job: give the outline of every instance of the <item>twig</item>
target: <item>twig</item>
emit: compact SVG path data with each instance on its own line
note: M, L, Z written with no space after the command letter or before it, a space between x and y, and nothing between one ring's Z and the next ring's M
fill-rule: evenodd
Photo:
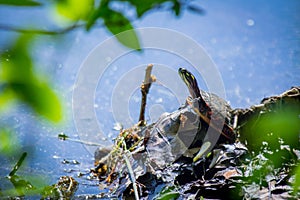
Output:
M142 99L141 104L139 119L139 125L143 125L142 126L146 124L145 119L145 112L147 97L147 95L151 86L152 82L156 81L154 76L151 76L151 74L153 66L152 64L149 64L146 69L145 77L143 82L141 86Z
M49 30L35 29L29 29L18 27L14 27L9 25L1 24L0 25L0 30L7 31L13 31L11 32L25 33L39 34L48 35L55 35L64 34L73 30L77 28L85 26L85 24L76 25L76 24L69 27L63 29L53 30L47 31Z
M97 143L90 142L77 139L73 139L68 137L68 136L63 133L59 133L61 134L58 134L58 137L59 139L65 141L63 140L68 140L74 142L80 143L85 145L94 146L99 146L103 147L104 145Z
M135 193L135 199L138 200L139 200L139 197L137 189L136 182L133 170L129 160L126 154L130 151L128 151L126 150L124 154L123 153L123 158L125 161L126 165L128 169L130 179L133 185L134 195Z

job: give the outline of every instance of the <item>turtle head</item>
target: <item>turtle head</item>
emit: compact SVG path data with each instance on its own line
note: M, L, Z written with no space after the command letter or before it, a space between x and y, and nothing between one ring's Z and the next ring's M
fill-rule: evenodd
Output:
M178 71L179 74L182 79L187 86L192 97L192 98L196 98L201 96L200 93L200 91L198 87L197 81L193 74L184 68L179 68Z

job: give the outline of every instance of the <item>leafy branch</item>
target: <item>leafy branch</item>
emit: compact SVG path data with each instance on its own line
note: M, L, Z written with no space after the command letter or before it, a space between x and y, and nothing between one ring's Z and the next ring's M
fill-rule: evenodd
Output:
M140 51L141 48L138 37L132 24L133 20L141 18L151 11L167 9L174 13L178 17L184 9L195 11L202 14L203 10L191 4L192 1L184 0L103 0L97 3L93 0L87 0L83 1L75 0L54 0L46 3L32 0L0 0L0 6L21 7L31 8L53 6L56 10L58 15L69 21L69 26L61 29L47 30L36 28L29 28L19 27L7 24L0 24L0 30L4 31L17 32L28 36L22 36L6 48L6 52L1 53L0 72L0 84L1 88L0 93L0 109L4 107L10 101L15 99L20 100L32 108L38 114L52 121L60 121L62 113L61 106L58 98L49 85L44 80L40 80L33 70L34 66L30 53L30 45L34 39L33 34L46 35L62 35L77 29L85 29L89 31L99 25L99 24L113 34L120 43L129 48ZM121 8L124 4L127 9L135 11L135 17L130 19L125 15L126 9L116 9L116 3Z
M85 27L87 31L88 31L95 27L96 22L100 20L106 29L114 35L115 35L119 42L125 46L136 50L140 50L139 40L132 24L133 19L129 19L125 14L127 10L115 10L112 5L118 4L121 8L124 5L130 5L129 10L134 10L135 14L135 19L140 19L147 13L152 11L167 10L172 12L178 17L185 9L200 14L204 14L204 9L192 4L193 0L142 0L144 1L136 0L101 0L98 6L93 0L80 1L74 0L63 0L65 1L54 0L53 3L59 15L64 18L70 21L72 25L61 29L55 30L30 29L2 24L0 24L0 30L34 34L51 35L65 34L76 29ZM0 5L11 6L26 7L49 6L49 4L43 4L37 1L27 0L0 0ZM119 37L118 34L129 30L133 30L128 32L127 37Z

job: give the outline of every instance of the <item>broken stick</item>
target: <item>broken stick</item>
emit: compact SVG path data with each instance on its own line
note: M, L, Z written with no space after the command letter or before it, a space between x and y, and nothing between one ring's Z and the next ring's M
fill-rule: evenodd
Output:
M153 64L149 64L146 69L145 77L143 82L141 86L142 99L141 104L139 119L139 125L142 126L146 125L145 116L145 112L147 97L147 95L151 86L152 82L155 82L155 77L152 75L151 74L153 66Z

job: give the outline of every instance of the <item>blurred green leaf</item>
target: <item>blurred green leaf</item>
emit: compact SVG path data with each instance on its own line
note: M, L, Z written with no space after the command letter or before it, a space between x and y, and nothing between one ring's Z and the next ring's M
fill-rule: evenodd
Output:
M104 18L109 16L110 9L108 7L108 2L107 0L103 0L97 9L94 9L91 13L87 21L86 28L88 30L90 30L94 25L99 18Z
M35 199L39 196L44 196L42 195L48 194L45 198L51 197L54 199L58 199L59 195L52 190L56 187L52 186L47 186L47 182L49 182L49 181L48 177L44 174L38 175L40 174L34 174L30 173L28 174L24 174L24 170L22 174L23 175L17 175L17 173L21 167L26 167L26 163L24 162L28 153L24 152L16 163L9 174L5 177L6 178L1 180L4 185L10 185L11 187L10 188L6 188L2 191L0 187L0 199L4 198L5 199L18 199L25 196L26 199L31 197Z
M38 6L42 5L42 4L36 1L28 0L0 0L0 5L4 5L17 6Z
M20 146L19 147L19 142L15 134L14 134L10 131L9 130L2 127L1 126L0 133L0 154L4 155L5 156L13 155L15 152L19 150Z
M279 149L281 144L280 140L282 139L284 143L290 145L291 148L298 148L299 146L300 119L299 117L300 113L300 105L290 103L292 104L283 104L280 109L275 109L271 112L261 113L259 116L255 116L248 121L246 125L242 129L240 134L241 136L241 141L246 140L248 144L247 147L257 152L261 150L262 142L267 142L272 150Z
M9 98L13 98L14 96L28 105L37 113L43 116L52 121L57 122L61 120L62 116L62 108L59 99L50 87L46 81L40 78L34 73L33 64L28 50L30 45L31 37L27 35L28 36L21 36L16 42L13 46L9 47L7 51L1 55L1 59L0 78L2 86L2 90L0 94L0 101L2 98L2 102L7 102ZM0 103L0 108L6 105L1 104Z
M0 112L2 112L4 110L9 108L9 104L13 102L11 101L15 98L15 94L10 90L8 90L5 89L1 91L0 89Z
M299 191L300 193L300 166L299 163L295 170L295 181L293 187L294 192L293 190L294 195L296 195Z
M109 14L110 15L104 18L104 23L110 32L114 34L120 43L129 48L137 50L141 50L140 44L136 33L133 28L133 27L130 22L123 14L116 11L110 10Z
M132 0L128 1L133 7L134 5L137 15L137 17L140 18L146 13L156 8L159 8L164 6L164 4L166 5L170 5L171 8L174 12L176 16L179 16L182 10L182 2L178 0L142 0L144 1L138 0ZM126 2L127 0L121 0Z
M137 35L132 26L130 20L125 17L122 12L117 11L110 8L110 2L118 2L119 4L122 2L129 4L134 8L136 12L137 18L141 18L145 13L152 10L166 7L174 12L176 16L179 16L185 4L189 4L178 0L142 0L144 1L138 0L102 0L99 7L92 12L91 13L88 20L87 19L86 29L89 30L92 28L98 19L102 19L106 28L113 34L114 34L120 43L129 48L137 50L141 50L140 44ZM125 31L129 31L125 34L117 35Z
M135 7L138 18L142 17L147 11L149 11L154 8L158 6L163 3L167 2L169 0L142 0L144 1L138 0L130 0L129 2Z
M140 44L136 33L133 26L132 26L130 21L121 13L113 10L108 7L108 1L102 1L100 6L91 14L86 27L88 31L95 23L99 18L103 19L104 23L104 24L109 31L113 34L114 34L118 41L125 46L129 48L137 50L141 50Z
M15 175L13 176L8 179L9 181L13 186L13 188L11 188L4 190L2 196L7 198L8 199L19 199L20 196L26 197L26 199L41 199L36 197L41 196L42 196L47 186L46 186L45 182L47 182L46 178L41 175L31 174L29 175L21 175L23 176ZM58 197L57 197L53 199L58 199Z
M175 0L174 2L173 9L175 13L176 16L179 16L181 12L181 5L179 1Z
M93 7L94 3L94 0L83 0L85 1L79 0L65 0L63 1L59 0L61 1L56 1L56 9L59 14L64 17L73 21L76 21L80 19L85 19L91 11Z
M60 120L62 116L61 106L58 98L56 95L52 90L47 83L42 82L38 80L34 80L34 84L32 81L32 83L28 82L28 84L18 84L18 83L10 85L12 90L16 93L17 93L18 97L34 109L38 114L42 115L51 120L56 122L60 121Z

